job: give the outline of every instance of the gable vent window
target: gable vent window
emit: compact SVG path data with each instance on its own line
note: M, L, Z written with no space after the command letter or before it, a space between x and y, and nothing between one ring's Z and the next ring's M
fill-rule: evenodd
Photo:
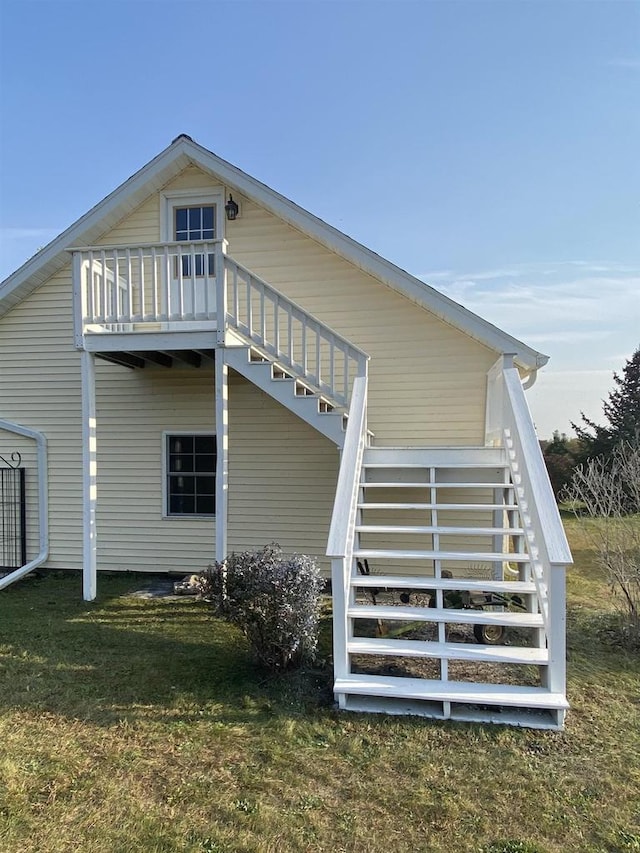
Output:
M216 439L214 435L174 435L166 436L166 498L167 516L215 516Z

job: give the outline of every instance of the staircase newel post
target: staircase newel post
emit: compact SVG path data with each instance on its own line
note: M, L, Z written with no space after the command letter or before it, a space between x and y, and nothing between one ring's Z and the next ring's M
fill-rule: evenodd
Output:
M225 238L217 242L215 256L216 306L217 321L216 326L216 338L218 346L224 346L226 342L227 314L227 279L226 256L228 246L228 242Z
M548 641L548 654L549 654L546 686L551 692L565 694L566 686L566 585L565 572L566 568L564 564L550 563L549 568L548 579L548 627L547 631Z
M348 595L347 586L348 580L347 557L331 559L332 583L333 635L333 653L334 675L335 680L347 678L349 673L348 653L347 606ZM340 708L344 710L346 698L345 694L335 694Z

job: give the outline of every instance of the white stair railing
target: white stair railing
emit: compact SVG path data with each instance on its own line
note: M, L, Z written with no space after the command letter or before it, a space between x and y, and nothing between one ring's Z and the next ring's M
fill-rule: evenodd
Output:
M368 440L367 421L367 376L358 376L354 381L344 446L342 450L338 479L326 554L331 558L332 574L334 672L335 679L346 678L349 672L348 642L349 638L347 610L354 594L351 582L358 515L358 504L361 471L364 452Z
M368 355L345 338L336 333L284 295L228 256L224 256L225 274L223 305L225 314L225 325L258 348L285 368L339 405L348 407L355 379L367 376Z
M565 575L566 566L572 564L572 557L560 517L518 371L510 357L504 357L489 371L487 401L487 441L497 441L499 432L498 423L503 427L501 431L531 558L532 575L537 587L539 603L545 626L549 656L547 687L554 692L565 692L566 670L566 608Z

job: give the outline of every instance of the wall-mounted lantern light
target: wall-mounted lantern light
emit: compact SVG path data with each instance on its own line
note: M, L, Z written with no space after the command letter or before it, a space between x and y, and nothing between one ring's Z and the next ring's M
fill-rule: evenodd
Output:
M239 210L239 206L233 199L232 195L229 193L229 198L225 206L226 217L228 221L234 221L238 216Z

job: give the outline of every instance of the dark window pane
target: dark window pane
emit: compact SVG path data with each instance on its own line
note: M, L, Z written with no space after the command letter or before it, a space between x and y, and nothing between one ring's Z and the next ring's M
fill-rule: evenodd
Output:
M213 237L214 221L214 206L207 206L202 209L202 227L203 231L211 231L211 237Z
M216 450L215 442L216 442L215 436L207 435L202 435L198 436L194 436L194 448L196 453L215 454Z
M198 495L211 495L215 494L215 476L208 476L198 475L196 489Z
M195 514L195 499L193 496L177 495L170 495L169 510L171 514Z
M214 231L211 229L203 229L202 234L202 239L205 240L210 240L214 239Z
M215 510L215 498L213 495L209 496L202 496L198 495L196 499L196 513L201 514L214 514Z
M169 470L172 472L192 472L193 470L194 461L193 454L170 454L170 459Z
M192 453L194 448L194 436L170 436L169 441L169 447L170 453Z
M199 473L208 474L214 473L216 469L216 457L212 454L198 454L195 458L195 466L194 470Z
M183 232L187 230L187 226L188 208L175 208L175 226L176 236L179 232ZM176 237L177 240L182 238Z
M191 232L200 231L202 227L202 208L198 207L189 208L189 229Z
M171 494L188 494L192 495L195 494L195 476L176 476L174 475L170 477L170 490Z

